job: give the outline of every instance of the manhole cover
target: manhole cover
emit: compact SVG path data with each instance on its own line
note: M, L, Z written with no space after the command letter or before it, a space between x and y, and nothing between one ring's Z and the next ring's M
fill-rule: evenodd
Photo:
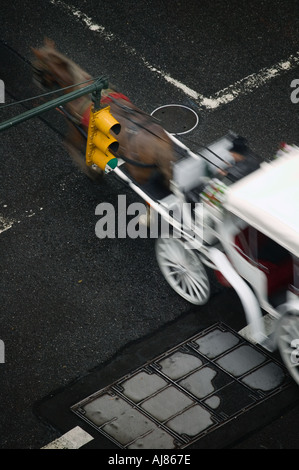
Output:
M163 354L133 372L121 378L109 386L80 401L71 407L73 412L107 438L123 449L173 449L184 448L233 419L246 412L284 388L288 380L283 368L260 349L250 344L237 334L224 325L215 325Z
M172 134L183 134L191 132L198 124L199 120L198 116L195 111L188 107L183 105L173 104L169 104L160 107L154 110L151 115L158 120L162 127L167 131Z

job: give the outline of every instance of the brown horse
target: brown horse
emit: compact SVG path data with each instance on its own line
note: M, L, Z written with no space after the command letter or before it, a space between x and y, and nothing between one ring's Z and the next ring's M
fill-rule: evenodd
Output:
M180 149L163 128L150 116L133 105L127 97L115 91L110 87L102 93L101 106L110 106L110 112L121 125L121 131L116 137L119 143L119 149L116 156L123 156L127 170L135 181L141 184L145 183L157 172L163 176L163 183L167 188L172 175L172 164L179 156ZM46 39L43 47L39 49L32 49L35 56L33 64L35 79L45 88L49 89L70 87L64 92L69 92L87 85L81 83L93 78L83 70L75 63L57 50L53 41ZM86 137L82 136L81 129L87 134L89 111L91 104L90 97L86 95L69 103L64 107L76 125L70 124L68 136L66 142L67 149L76 164L92 178L94 174L94 167L88 167L85 162ZM101 170L96 168L99 174Z

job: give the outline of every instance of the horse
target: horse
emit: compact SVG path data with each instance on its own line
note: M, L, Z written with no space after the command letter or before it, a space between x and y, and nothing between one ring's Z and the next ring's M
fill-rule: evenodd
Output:
M152 117L135 106L127 96L120 93L109 83L108 88L102 91L100 104L102 108L109 105L111 114L121 125L120 133L114 138L120 143L116 156L124 159L126 170L137 183L142 185L157 177L161 180L164 187L169 189L169 183L172 177L172 164L180 157L181 149L173 140L161 125ZM93 78L71 59L57 50L54 41L45 38L42 48L31 48L34 55L34 61L32 61L34 81L45 89L64 89L65 94L85 86L88 80L90 84ZM102 174L102 170L94 165L91 167L86 165L84 151L86 147L86 138L90 113L91 99L88 94L65 105L65 110L71 119L65 144L70 155L75 163L91 178L95 180L95 174Z

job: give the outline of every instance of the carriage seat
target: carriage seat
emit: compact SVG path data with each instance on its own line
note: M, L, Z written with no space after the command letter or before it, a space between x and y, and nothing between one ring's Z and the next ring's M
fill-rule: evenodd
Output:
M250 263L250 260L256 263L259 269L264 272L267 278L267 288L269 296L282 290L286 290L293 281L293 259L289 252L271 239L257 230L257 259L253 260L248 248L249 234L249 227L247 227L235 236L235 244L240 254L246 258Z

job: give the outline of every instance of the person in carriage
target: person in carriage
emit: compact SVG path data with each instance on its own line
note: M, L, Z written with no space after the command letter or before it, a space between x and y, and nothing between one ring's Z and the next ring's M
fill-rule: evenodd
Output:
M232 162L226 169L222 170L218 170L218 175L226 178L232 183L237 181L241 179L259 168L260 164L257 158L253 155L248 146L247 141L244 137L238 136L233 141L233 145L229 150L232 157Z

